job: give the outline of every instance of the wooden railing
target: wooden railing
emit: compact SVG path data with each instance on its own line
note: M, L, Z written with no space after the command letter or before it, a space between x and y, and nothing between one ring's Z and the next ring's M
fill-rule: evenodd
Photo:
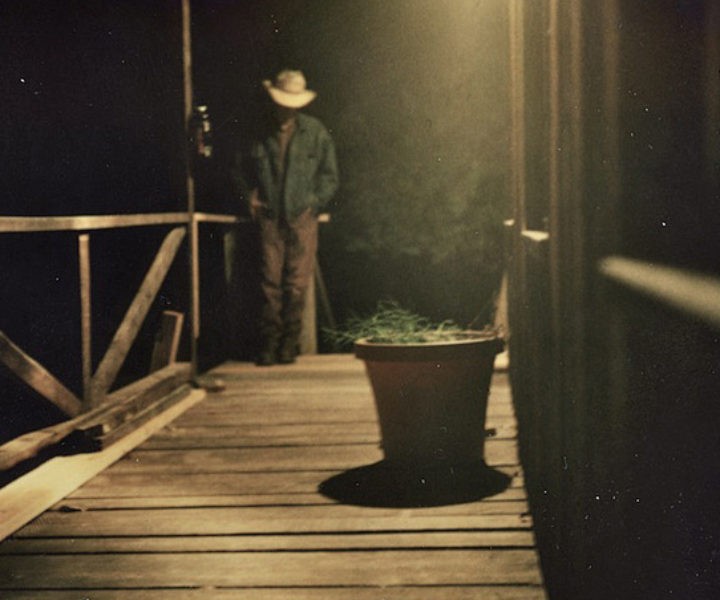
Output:
M244 220L231 215L179 212L165 213L97 216L84 215L78 216L0 217L0 234L27 234L65 231L78 233L78 261L82 357L83 397L79 398L47 368L27 353L0 330L0 361L25 383L67 415L69 420L59 425L27 434L0 447L0 470L6 470L75 431L94 431L107 436L113 423L122 424L127 419L117 416L126 410L134 414L147 411L149 404L179 385L193 383L197 376L197 342L200 330L198 244L189 244L190 282L188 292L190 300L190 363L176 365L177 339L181 331L176 323L168 329L175 338L164 345L167 351L161 359L154 353L156 372L145 378L144 385L139 382L109 394L152 305L189 231L197 237L198 223L238 224ZM92 367L92 321L91 308L92 286L90 272L91 231L149 226L174 226L165 236L143 280L93 374Z
M684 269L656 264L625 257L613 256L602 260L599 265L600 272L609 279L622 286L675 309L716 329L720 329L720 278Z

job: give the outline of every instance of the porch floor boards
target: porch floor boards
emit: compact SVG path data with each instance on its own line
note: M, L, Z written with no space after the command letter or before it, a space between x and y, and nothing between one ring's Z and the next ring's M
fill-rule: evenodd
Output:
M517 453L515 422L506 374L494 374L486 425L496 433L485 442L486 462L513 477L507 490L479 501L427 508L365 507L339 503L317 492L320 483L337 473L382 459L372 397L361 363L348 355L302 356L296 365L259 368L247 363L226 363L211 373L225 382L225 390L213 394L0 545L0 597L9 600L111 600L229 600L401 600L540 600L545 598Z

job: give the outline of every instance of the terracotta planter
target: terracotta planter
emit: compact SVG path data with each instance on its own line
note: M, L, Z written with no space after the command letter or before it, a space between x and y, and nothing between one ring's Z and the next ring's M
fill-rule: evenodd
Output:
M485 420L489 388L495 355L503 349L502 340L495 336L479 332L465 332L458 341L411 344L382 344L359 340L355 345L355 355L365 361L366 369L374 394L382 437L382 446L387 463L415 468L421 466L458 465L483 461Z

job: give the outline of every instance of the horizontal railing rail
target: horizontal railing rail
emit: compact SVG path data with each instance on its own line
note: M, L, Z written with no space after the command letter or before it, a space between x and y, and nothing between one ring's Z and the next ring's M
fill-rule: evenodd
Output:
M29 216L0 216L0 233L21 233L67 231L84 231L148 226L173 225L188 223L191 219L197 222L233 224L247 222L246 218L233 215L195 212L191 218L188 212L168 212L164 213L97 215Z
M106 411L108 403L114 403L119 392L110 393L170 269L177 258L182 242L188 241L188 261L191 271L187 290L189 307L188 324L190 359L187 370L187 382L197 382L197 346L200 330L200 278L199 243L191 244L200 224L231 226L250 223L250 218L237 215L199 212L164 212L133 214L34 216L0 216L0 234L30 236L53 232L69 232L77 234L77 252L81 341L82 394L77 396L45 366L24 351L19 344L0 330L0 361L25 384L57 407L70 420L92 416L98 411ZM168 229L145 276L128 307L108 346L93 371L92 285L90 263L92 233L137 227L160 227ZM151 374L175 363L184 315L173 311L163 313L164 329L157 338L152 361L148 368ZM45 432L30 432L0 447L0 471L37 452L68 428L52 428ZM316 352L315 327L316 297L309 292L303 328L313 334L303 339L304 352ZM320 292L320 303L330 323L334 323L332 313L319 267L316 262L315 281L311 288ZM329 215L318 215L319 223L329 223ZM140 376L137 385L149 378Z
M83 415L93 416L107 410L122 394L110 392L157 295L189 232L196 230L200 223L235 225L247 222L247 218L234 215L196 212L166 212L135 214L37 216L0 216L0 234L18 234L30 236L51 232L76 232L78 241L77 254L79 281L82 377L83 390L82 397L77 397L46 367L23 350L19 344L0 330L0 361L26 385L58 408L71 424ZM143 280L131 301L124 316L94 372L92 361L92 332L90 258L91 232L155 226L169 228ZM1 470L5 470L39 452L47 443L67 434L61 423L60 429L50 427L50 434L42 435L40 431L29 432L0 446ZM180 328L176 326L172 329L173 340L163 340L163 345L176 351L153 353L153 365L148 365L148 370L163 374L165 366L175 364ZM191 343L196 343L199 330L199 277L191 277L189 283ZM177 372L184 373L186 382L194 380L197 374L197 352L191 347L191 359L187 369ZM199 268L198 249L195 245L187 257L194 270ZM148 374L142 374L136 384L147 381L166 394L166 387L158 386ZM174 370L172 374L172 385L179 384ZM140 410L134 405L127 418ZM159 401L151 397L140 408L148 402Z
M720 328L720 278L714 276L675 267L666 266L620 256L611 256L600 261L599 270L604 276L618 284L699 320L716 329Z

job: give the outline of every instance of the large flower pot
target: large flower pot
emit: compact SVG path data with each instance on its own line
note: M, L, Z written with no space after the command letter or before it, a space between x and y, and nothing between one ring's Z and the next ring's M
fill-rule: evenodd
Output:
M459 340L416 344L394 344L376 343L360 340L355 343L355 356L365 361L366 369L373 390L382 438L382 447L386 462L408 468L459 465L483 461L485 422L488 395L495 355L503 349L503 341L493 335L480 332L464 332Z

